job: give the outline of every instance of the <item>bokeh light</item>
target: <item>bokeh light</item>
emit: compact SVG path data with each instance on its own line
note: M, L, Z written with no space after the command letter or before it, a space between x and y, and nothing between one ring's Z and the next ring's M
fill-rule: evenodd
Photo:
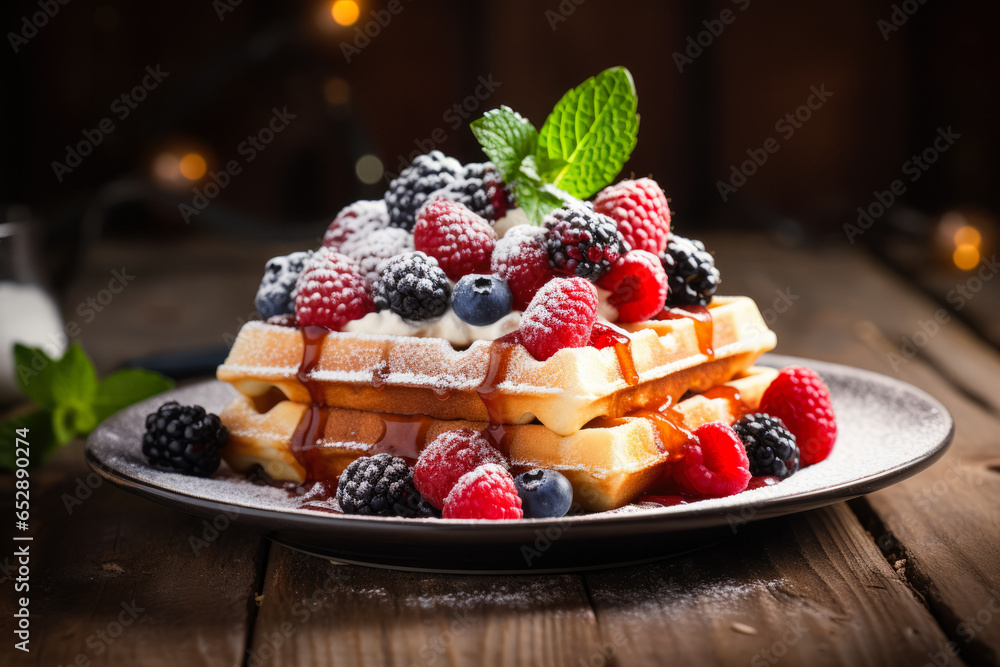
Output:
M204 176L207 170L207 164L205 159L199 153L188 153L181 158L179 162L179 169L182 176L187 179L193 181L198 180Z
M977 246L970 243L964 243L957 246L953 254L953 262L957 268L968 271L974 268L979 264L981 257L980 252Z
M353 25L358 19L360 15L360 8L358 4L355 0L335 0L331 7L331 14L334 21L340 25L345 26Z
M369 185L377 183L382 177L384 173L384 168L380 159L376 155L366 154L357 160L355 167L355 172L358 178L361 182Z
M982 235L977 228L969 225L965 225L956 230L953 237L956 246L967 245L971 245L978 249L982 246Z
M340 77L332 77L325 82L323 88L323 94L326 101L333 106L345 106L349 101L351 92L349 83L344 79Z

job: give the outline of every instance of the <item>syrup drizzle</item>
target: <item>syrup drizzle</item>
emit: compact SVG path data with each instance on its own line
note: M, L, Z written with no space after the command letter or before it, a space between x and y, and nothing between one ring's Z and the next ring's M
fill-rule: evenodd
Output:
M303 356L296 377L309 391L311 402L298 424L291 438L290 448L293 455L306 471L306 478L313 480L320 479L320 450L316 445L325 429L327 412L322 406L324 399L322 384L312 380L312 373L320 358L323 344L328 330L322 327L308 326L301 329L303 341Z
M710 359L714 359L713 339L714 333L712 314L706 306L696 305L686 305L688 306L666 307L656 316L656 320L665 320L688 319L692 320L700 352Z
M591 346L601 349L613 344L621 372L628 386L636 386L639 381L639 376L636 370L631 348L631 340L627 332L615 325L598 322L594 326L591 336Z
M410 466L415 462L426 441L426 436L433 420L426 416L417 414L409 415L401 415L382 414L383 430L379 440L370 448L369 455L386 453L405 459Z
M514 347L519 343L517 330L493 340L490 346L487 371L481 384L477 387L477 391L487 410L490 425L501 423L500 407L499 403L500 393L497 388L506 380L511 353Z
M389 369L388 350L383 348L382 357L378 364L373 368L372 372L371 385L374 390L381 392L386 386L388 381Z

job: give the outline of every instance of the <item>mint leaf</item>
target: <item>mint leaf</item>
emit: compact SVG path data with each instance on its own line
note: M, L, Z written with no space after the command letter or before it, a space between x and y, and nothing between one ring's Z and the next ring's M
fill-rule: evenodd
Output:
M21 438L29 443L28 451L29 467L35 467L45 460L56 450L56 442L52 432L52 413L46 410L38 410L0 422L0 470L13 470L16 465L16 460L22 452L17 451L18 446L17 438L22 437L17 434L18 429L28 428L27 438Z
M63 406L80 408L91 405L97 390L97 374L91 361L76 341L67 350L61 359L54 363L54 372L51 378L51 393L57 407Z
M95 414L98 422L102 422L120 409L173 388L174 384L170 379L158 373L142 369L130 369L116 372L100 382L97 389L93 404Z
M631 73L625 67L614 67L592 77L568 92L561 98L545 122L539 134L536 155L541 178L576 197L587 198L614 180L636 145L639 120L637 113L637 97Z
M520 175L514 184L518 204L530 221L537 225L542 224L544 217L568 201L572 199L569 194L552 185L541 180L537 171L534 156L529 156L522 162Z
M44 408L52 408L55 404L55 400L52 394L53 383L52 379L55 372L55 361L40 348L35 348L15 343L14 350L15 371L19 387L23 393L37 405Z
M488 111L481 117L470 124L471 130L505 182L510 183L516 179L522 160L535 152L539 133L530 122L507 106Z

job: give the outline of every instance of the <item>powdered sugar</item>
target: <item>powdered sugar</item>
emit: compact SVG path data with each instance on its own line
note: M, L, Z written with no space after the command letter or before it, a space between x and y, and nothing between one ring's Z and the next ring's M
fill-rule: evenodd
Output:
M341 245L340 252L358 262L361 272L370 283L374 283L390 258L414 249L413 242L413 236L405 230L393 227L388 227L361 234L354 234Z
M296 284L296 318L302 326L318 325L337 330L349 321L360 318L374 309L368 286L356 263L349 258L324 248L311 258Z
M324 236L323 246L332 250L339 250L344 243L356 237L364 237L386 227L389 221L389 217L385 200L377 200L371 201L363 200L355 202L341 210L329 226Z

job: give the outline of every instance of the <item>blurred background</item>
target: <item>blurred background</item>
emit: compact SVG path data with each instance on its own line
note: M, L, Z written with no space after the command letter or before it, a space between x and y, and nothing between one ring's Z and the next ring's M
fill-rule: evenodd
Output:
M434 148L467 162L483 159L467 123L489 109L506 103L540 125L563 92L611 65L625 65L635 76L641 118L639 141L623 175L653 176L670 196L677 232L708 241L714 234L766 233L775 243L806 246L849 245L880 260L998 341L999 280L961 310L949 305L949 290L988 267L997 240L1000 131L996 109L999 57L995 34L1000 4L930 1L809 3L753 0L613 1L601 0L351 0L126 2L122 0L36 0L4 2L0 150L0 295L6 338L57 329L34 341L54 351L67 340L80 340L103 372L128 364L151 366L178 377L202 373L222 357L242 323L253 317L253 295L268 257L314 246L338 209L360 198L380 198L388 183L414 156ZM723 282L723 293L742 291Z

